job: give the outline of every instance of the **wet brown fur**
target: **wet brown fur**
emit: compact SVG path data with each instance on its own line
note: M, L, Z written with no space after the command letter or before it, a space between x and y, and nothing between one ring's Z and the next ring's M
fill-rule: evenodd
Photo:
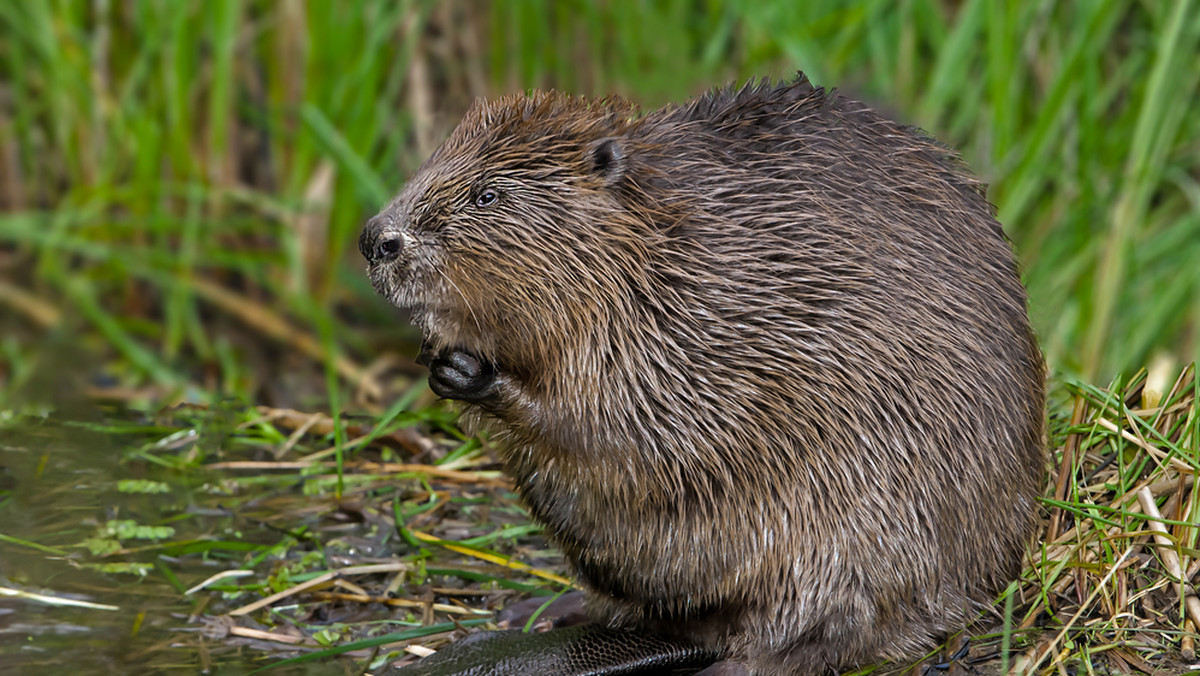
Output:
M920 133L881 118L862 104L813 87L803 77L788 86L754 83L641 115L626 102L537 93L478 103L377 219L379 228L406 242L400 261L370 270L377 289L412 314L434 348L461 348L496 364L499 389L494 401L465 407L464 414L503 441L505 464L525 502L573 564L595 617L612 625L689 638L721 647L757 674L807 674L914 655L964 624L1016 574L1031 532L1043 457L1043 369L1010 248L979 184L952 153ZM500 200L483 208L474 202L489 187Z

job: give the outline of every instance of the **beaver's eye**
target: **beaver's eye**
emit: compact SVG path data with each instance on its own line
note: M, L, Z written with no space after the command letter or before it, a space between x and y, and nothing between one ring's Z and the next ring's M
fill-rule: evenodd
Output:
M476 205L480 207L486 207L491 205L498 201L499 195L495 190L490 188L485 190L476 197Z

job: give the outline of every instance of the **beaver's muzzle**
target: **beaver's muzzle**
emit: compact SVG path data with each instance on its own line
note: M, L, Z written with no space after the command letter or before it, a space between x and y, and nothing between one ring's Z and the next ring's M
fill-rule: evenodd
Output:
M361 233L358 244L360 251L369 263L373 265L390 261L398 258L403 249L404 242L400 234L395 232L384 232L384 220L381 213L369 220Z

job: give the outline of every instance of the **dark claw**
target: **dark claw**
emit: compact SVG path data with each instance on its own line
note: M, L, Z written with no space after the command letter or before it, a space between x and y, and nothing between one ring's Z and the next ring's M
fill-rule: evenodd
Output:
M480 402L493 394L496 376L496 371L492 364L464 351L453 349L435 355L428 348L424 348L417 361L429 367L430 373L429 383L431 388L439 397L470 402Z

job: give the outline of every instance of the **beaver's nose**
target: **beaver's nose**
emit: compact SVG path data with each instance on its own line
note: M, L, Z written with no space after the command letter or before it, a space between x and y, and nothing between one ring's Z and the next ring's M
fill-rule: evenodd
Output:
M397 234L383 234L383 222L378 215L368 221L359 238L359 248L361 253L372 265L392 260L399 256L403 248L402 238Z

